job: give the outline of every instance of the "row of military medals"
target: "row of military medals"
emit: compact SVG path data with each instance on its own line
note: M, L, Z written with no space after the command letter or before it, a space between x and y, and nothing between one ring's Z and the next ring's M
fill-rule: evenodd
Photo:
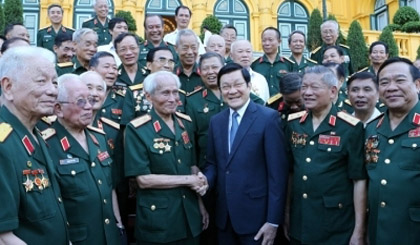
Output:
M159 153L162 154L164 153L162 152L170 152L172 146L169 145L170 139L159 138L155 138L157 139L154 139L154 142L153 146L155 149L159 149Z
M134 94L135 99L136 97L136 102L135 111L148 111L150 110L152 106L150 102L146 99L144 98L145 96L145 94L143 90L139 91L141 92L135 91L133 91L138 93L139 94ZM143 100L143 104L144 105L140 106L140 103L141 105Z
M23 184L25 187L25 191L28 192L33 191L36 186L38 188L37 189L41 191L48 187L49 186L49 182L48 178L45 178L43 169L37 169L33 170L29 169L25 169L24 171L23 169L23 174L26 178L25 182ZM28 166L32 165L31 164L28 160Z

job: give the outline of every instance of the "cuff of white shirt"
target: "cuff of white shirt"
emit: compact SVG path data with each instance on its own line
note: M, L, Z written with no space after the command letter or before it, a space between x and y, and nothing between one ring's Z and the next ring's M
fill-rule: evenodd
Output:
M277 224L275 224L267 222L268 224L276 228L278 228L279 225Z

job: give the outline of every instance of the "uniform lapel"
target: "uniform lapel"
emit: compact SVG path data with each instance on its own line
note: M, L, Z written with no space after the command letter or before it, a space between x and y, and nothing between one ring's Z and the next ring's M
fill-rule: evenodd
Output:
M391 130L389 118L388 114L388 110L385 114L383 119L381 123L378 127L378 133L383 135L388 138L397 136L398 135L403 134L413 129L420 127L420 102L418 102L407 115L394 130L394 131Z
M53 126L56 130L57 135L61 144L62 149L65 153L69 153L75 156L82 158L86 160L89 160L89 156L77 141L59 122L54 122ZM86 135L87 138L90 135ZM68 147L65 147L67 143Z
M87 130L85 129L86 138L87 138L89 161L91 162L95 161L96 156L100 153L100 150L98 141L95 135Z

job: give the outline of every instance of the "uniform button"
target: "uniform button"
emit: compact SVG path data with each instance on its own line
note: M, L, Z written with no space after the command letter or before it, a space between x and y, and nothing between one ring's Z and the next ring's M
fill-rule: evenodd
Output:
M175 144L177 147L179 145L177 141L176 140Z
M107 204L107 200L105 199L103 200L104 204Z
M67 220L66 225L69 226L70 226L69 222Z
M151 205L151 209L153 212L156 208L156 206L155 205Z
M327 148L327 151L330 152L331 152L331 148Z
M380 205L382 208L386 206L386 203L385 202L381 202Z
M160 150L159 153L162 154L163 154L163 150Z
M91 165L92 168L96 166L95 162L92 162Z
M60 202L61 204L62 200L61 197L58 197L58 202Z
M105 224L109 224L110 222L111 221L107 218L106 220L105 218Z
M384 179L382 179L381 182L382 185L386 185L387 183L388 182Z
M178 163L181 164L181 159L178 159Z
M184 195L182 195L182 198L185 199L187 197Z
M230 174L230 171L226 171L226 174Z
M307 158L304 160L308 163L312 162L311 161L311 158Z
M341 203L339 203L338 206L339 209L343 208L343 204Z
M308 195L305 193L301 196L305 199L307 199Z
M390 164L391 163L390 159L386 159L384 160L385 164Z
M305 175L303 175L302 179L305 181L309 178Z
M314 145L315 144L314 141L311 140L309 143L310 145Z
M271 79L273 76L274 75L270 75Z
M106 109L102 109L102 112L105 113L106 111Z
M102 181L100 179L97 181L100 186L102 183Z
M390 144L394 144L394 140L393 139L389 139L388 142Z
M415 144L414 142L412 145L413 148L416 148L417 146L416 142Z
M74 170L72 170L71 173L71 175L75 176L76 175L76 171Z

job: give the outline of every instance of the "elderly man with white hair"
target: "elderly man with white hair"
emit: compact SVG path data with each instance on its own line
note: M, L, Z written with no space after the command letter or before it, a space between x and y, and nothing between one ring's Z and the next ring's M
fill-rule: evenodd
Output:
M111 42L112 38L111 33L110 35L108 24L109 24L109 20L108 16L109 8L108 1L106 0L94 0L93 3L94 10L96 15L92 18L85 21L82 25L83 28L89 28L93 30L97 33L98 37L98 45L105 45Z
M219 54L223 57L225 57L226 50L226 46L224 38L222 36L215 34L210 36L206 44L206 51L209 52L214 52Z
M94 30L87 28L82 28L77 30L77 31L73 33L73 41L75 45L76 53L73 72L72 73L79 75L89 69L89 63L94 54L97 52L98 40L98 36Z

